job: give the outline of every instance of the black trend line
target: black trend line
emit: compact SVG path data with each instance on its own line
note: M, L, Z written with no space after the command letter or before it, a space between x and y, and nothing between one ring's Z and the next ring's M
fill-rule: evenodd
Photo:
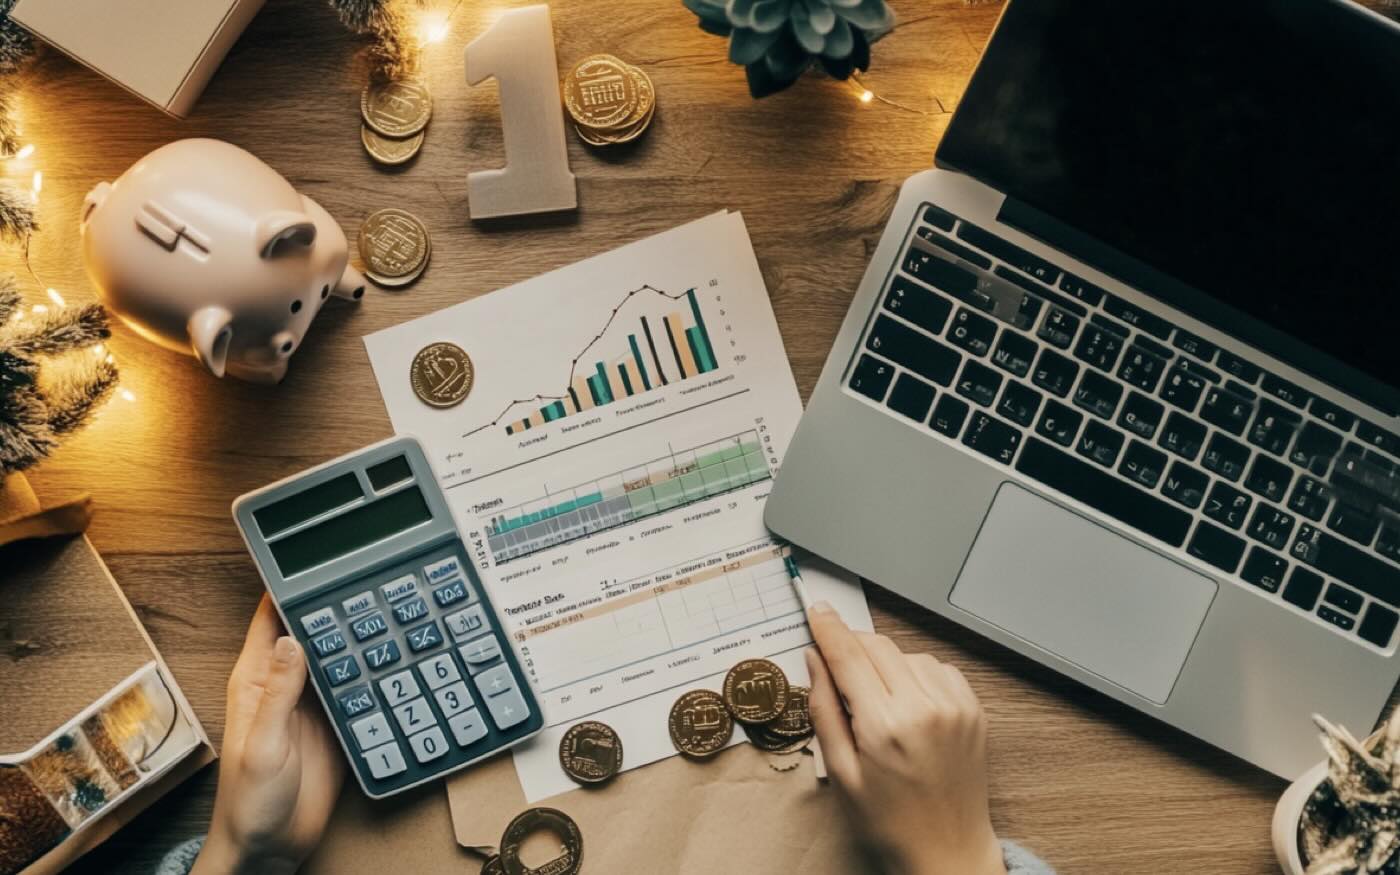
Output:
M572 387L575 378L578 361L583 358L592 347L604 337L621 309L634 296L644 291L651 291L673 301L678 301L695 290L691 289L677 294L673 294L645 283L640 287L629 291L622 301L614 307L606 323L594 338L590 340L574 358L572 362L566 386ZM466 438L486 429L498 426L502 418L516 406L522 404L531 404L543 401L551 402L565 400L566 394L550 396L540 394L530 398L513 400L490 422L462 434L460 438Z

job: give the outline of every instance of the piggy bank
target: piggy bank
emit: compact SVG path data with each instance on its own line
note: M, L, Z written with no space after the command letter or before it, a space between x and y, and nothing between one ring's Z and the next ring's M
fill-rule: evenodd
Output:
M104 303L139 334L171 350L192 352L212 374L265 383L279 382L312 321L330 295L357 300L364 294L365 279L348 261L347 236L327 212L253 154L231 144L213 139L186 139L165 145L142 158L112 183L100 182L86 195L80 227L86 268Z

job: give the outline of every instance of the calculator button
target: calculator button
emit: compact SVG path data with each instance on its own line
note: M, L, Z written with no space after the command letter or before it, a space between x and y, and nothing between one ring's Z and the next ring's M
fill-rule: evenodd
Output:
M450 717L468 708L474 706L470 694L464 682L459 681L436 692L435 697L445 717Z
M331 686L337 686L355 679L359 677L361 672L355 655L351 654L324 665L324 671Z
M461 567L457 558L453 556L439 561L427 564L422 568L425 579L430 586L445 582L453 578L461 576Z
M408 631L405 636L410 650L416 653L432 648L442 643L443 639L441 632L435 620Z
M511 689L503 694L487 699L486 704L497 727L502 730L508 729L525 721L529 716L529 711L519 691L515 689Z
M426 763L444 755L449 751L444 734L440 727L434 726L433 728L423 731L409 738L409 742L418 763Z
M488 729L480 711L474 707L469 709L448 719L448 726L452 733L457 744L462 747L466 747L486 737Z
M343 713L349 719L376 707L373 695L368 687L362 686L347 691L337 696L337 700Z
M393 607L393 611L396 621L401 624L406 624L423 618L428 615L428 607L423 597L416 597L411 600L402 602Z
M398 662L401 657L401 652L396 642L391 639L382 643L366 649L364 653L366 662L372 670L378 670Z
M405 771L407 767L401 750L396 743L390 742L365 753L365 757L369 765L372 776L377 779L385 779Z
M459 652L466 663L469 672L474 675L486 669L491 663L500 658L501 654L499 643L495 636L488 635L459 648Z
M380 587L381 594L386 601L393 602L413 594L417 591L417 581L414 575L408 574L387 582Z
M460 679L460 673L450 653L442 653L427 659L420 663L418 668L429 688L435 690Z
M433 591L433 596L438 605L444 608L461 601L466 600L469 596L465 581L458 579Z
M359 746L362 751L368 751L382 744L387 740L393 740L393 735L385 716L381 711L351 723L351 729Z
M480 692L487 698L495 697L515 688L515 683L508 665L501 665L475 676L475 682Z
M374 595L372 590L368 590L342 601L343 612L348 616L354 616L369 610L374 607L375 603Z
M420 689L411 671L406 670L384 678L378 684L388 706L393 707L411 699L417 698L420 694Z
M470 637L486 627L486 618L481 605L473 605L461 611L443 618L446 625L456 639L460 641Z
M302 626L308 636L314 636L332 627L335 622L335 615L330 607L326 607L301 617Z
M357 641L364 641L386 632L388 628L387 623L382 613L376 613L353 622L351 628Z
M347 645L344 637L338 628L312 639L311 644L318 657L323 658L334 654L344 649Z
M432 714L425 698L420 697L393 709L394 715L405 735L410 735L435 724L435 719Z

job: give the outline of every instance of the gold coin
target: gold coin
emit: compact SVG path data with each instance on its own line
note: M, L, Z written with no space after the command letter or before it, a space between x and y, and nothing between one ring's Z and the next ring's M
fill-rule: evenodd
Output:
M788 701L780 716L765 727L768 732L774 735L789 739L804 738L812 734L813 728L810 717L809 704L810 689L802 686L790 686Z
M499 854L492 856L486 860L480 871L480 875L504 875L504 870L502 866Z
M559 749L560 764L567 775L576 782L587 785L604 783L612 778L622 769L623 749L619 736L609 725L596 721L584 721L569 728L561 739Z
M614 132L597 132L593 135L607 145L623 144L635 140L649 128L654 114L654 103L652 110L635 124L627 128Z
M572 818L558 809L540 807L526 810L510 822L502 836L499 859L505 875L576 875L582 864L583 844L581 832ZM539 830L545 830L554 834L563 844L562 855L537 867L529 867L520 858L521 847L529 836Z
M389 138L377 133L366 124L362 124L361 133L362 144L369 155L380 164L397 165L405 163L417 154L426 138L424 130L408 138Z
M723 686L723 697L725 705L735 720L745 724L761 724L771 722L781 714L786 706L789 695L788 681L782 669L774 663L765 659L749 659L741 662L729 671L725 678Z
M433 407L446 408L460 403L470 393L474 380L474 370L472 362L463 349L450 342L438 342L425 347L415 355L410 368L410 382L415 395L423 402Z
M364 272L367 278L379 286L385 288L401 288L416 282L426 269L431 258L432 252L432 245L430 240L424 258L414 272L400 277L388 277L378 274L367 267Z
M791 754L806 748L810 743L811 739L810 735L798 738L785 737L775 734L772 730L772 723L761 725L743 725L744 732L749 741L757 748L766 752L778 754Z
M566 107L576 123L599 131L624 127L637 108L639 98L637 82L629 72L628 65L609 55L596 55L584 59L566 76L563 89Z
M653 83L645 72L635 66L627 65L627 72L636 85L638 96L637 106L625 122L624 126L630 126L635 124L651 114L655 105L655 96Z
M367 268L375 274L392 279L411 275L426 264L431 244L426 226L414 215L398 208L384 208L373 213L362 222L357 242L359 252Z
M393 138L406 138L418 133L426 127L432 112L432 98L424 84L414 80L397 80L383 83L372 83L363 89L361 97L361 111L364 122L379 134Z
M728 742L733 732L733 721L721 697L716 692L701 689L687 692L676 701L671 709L668 722L670 737L676 749L689 756L702 758L710 756L721 750Z

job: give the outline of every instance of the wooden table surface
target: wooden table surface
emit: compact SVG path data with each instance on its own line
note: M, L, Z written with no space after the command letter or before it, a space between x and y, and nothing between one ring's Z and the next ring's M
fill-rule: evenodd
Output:
M744 212L802 395L808 395L904 178L926 167L999 13L996 4L967 7L959 0L894 0L902 24L876 48L868 84L883 96L930 111L926 114L857 101L849 86L812 75L781 96L752 102L741 70L726 62L724 41L702 33L678 0L556 0L553 17L560 64L606 50L644 67L655 81L660 106L652 130L631 149L598 153L569 138L581 205L575 216L479 226L467 218L466 173L502 162L495 86L465 87L461 51L499 5L461 2L446 42L430 47L426 65L436 109L423 152L414 163L393 172L373 166L359 145L358 98L365 79L364 42L346 32L319 0L271 0L233 50L188 121L171 120L54 52L39 60L21 90L25 130L38 149L30 164L0 168L24 184L35 167L43 169L42 232L32 243L32 264L42 281L78 303L94 297L82 267L76 224L84 192L166 141L189 136L221 137L254 151L329 210L351 235L368 212L387 205L405 206L423 218L434 235L434 260L420 283L400 292L372 289L358 306L330 301L279 387L214 380L187 358L155 348L120 326L110 343L134 400L114 400L93 425L31 476L41 497L52 501L81 490L95 494L98 512L90 533L217 742L222 732L225 681L262 586L228 514L233 496L391 434L361 336L726 207ZM1272 872L1268 819L1283 782L868 585L877 627L907 649L926 649L964 668L990 715L993 810L999 833L1025 842L1068 873ZM74 871L147 873L165 846L203 831L212 805L215 775L208 769L128 826ZM7 250L0 267L24 269Z

